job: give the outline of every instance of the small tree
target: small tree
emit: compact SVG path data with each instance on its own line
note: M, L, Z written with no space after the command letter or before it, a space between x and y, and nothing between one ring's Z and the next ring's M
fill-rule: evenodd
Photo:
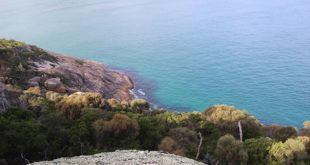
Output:
M185 127L178 127L180 128L175 128L170 130L168 134L169 136L164 139L162 142L159 146L159 148L165 151L179 155L183 156L187 155L186 156L194 158L198 148L198 144L199 142L198 137L198 133L189 129ZM166 146L170 146L165 144L170 144L167 142L173 142L173 144L176 143L177 147L173 148L176 150L171 150L170 151L170 147L168 147L169 150L165 150L165 146ZM167 140L166 138L170 138L174 140L172 141L168 139L169 140Z
M270 126L268 126L264 127L264 131L266 136L271 138L274 139L284 142L289 138L292 138L297 136L297 132L295 128L291 126L283 127L284 126L272 125Z
M140 131L138 137L139 140L141 145L142 149L149 150L156 150L162 138L166 136L169 130L168 129L167 125L155 115L153 116L143 116L139 118L138 123L139 121Z
M170 137L165 137L161 142L159 146L158 145L159 150L161 150L171 153L182 156L186 156L185 155L184 147L183 149L175 140Z
M257 139L247 139L244 144L245 144L246 150L247 150L249 159L248 160L248 164L263 165L267 164L268 160L268 154L271 146L274 142L274 141L268 138L259 138Z
M138 122L134 119L130 119L127 115L117 114L113 116L113 117L111 121L98 120L93 123L93 127L95 131L96 137L96 142L98 147L101 148L111 150L121 148L129 148L136 147L136 143L135 139L139 133L139 127Z
M22 160L28 163L28 159L37 160L41 155L39 153L43 151L47 144L46 134L43 131L42 125L36 121L35 115L32 111L15 108L13 109L8 109L8 111L0 115L0 130L1 128L0 137L0 158L2 154L3 155L8 154L16 158L24 159ZM11 160L9 160L10 165L11 164Z
M242 122L242 126L243 134L244 139L256 137L260 134L260 129L261 125L257 119L252 116L250 116L247 112L239 110L232 106L222 105L217 105L210 107L202 113L204 119L208 122L215 124L222 134L222 135L229 134L234 135L234 137L239 137L239 133L238 122L240 121Z

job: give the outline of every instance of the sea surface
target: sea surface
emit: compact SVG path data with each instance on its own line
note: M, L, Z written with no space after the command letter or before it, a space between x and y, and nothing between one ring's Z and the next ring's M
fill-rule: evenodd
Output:
M137 93L149 98L158 106L181 111L202 111L209 106L216 104L229 104L241 109L245 109L265 123L274 123L301 127L303 122L310 119L310 0L304 0L0 0L0 38L10 38L37 45L48 50L69 54L82 58L100 61L106 64L132 72L138 77Z

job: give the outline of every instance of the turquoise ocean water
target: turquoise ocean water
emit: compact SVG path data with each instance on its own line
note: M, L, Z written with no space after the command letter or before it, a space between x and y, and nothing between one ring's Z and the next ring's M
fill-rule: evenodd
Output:
M97 60L109 65L133 71L142 79L139 88L158 105L175 109L192 111L196 110L201 111L212 104L229 104L234 105L238 108L245 109L266 123L290 124L301 127L304 120L310 120L310 0L167 0L39 0L0 0L0 38L11 38L34 44L46 49L72 55L83 58ZM152 82L147 84L143 82Z

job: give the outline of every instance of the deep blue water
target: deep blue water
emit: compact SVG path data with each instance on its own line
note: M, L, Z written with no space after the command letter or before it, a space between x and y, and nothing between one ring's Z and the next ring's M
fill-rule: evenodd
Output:
M241 109L245 109L266 123L290 124L301 127L304 120L310 120L310 0L304 0L159 0L27 0L0 0L0 38L11 38L38 45L46 49L73 55L79 57L101 61L106 64L134 71L144 79L151 82L153 100L162 106L201 111L212 104L231 104ZM142 87L150 85L140 83ZM149 94L149 89L143 89Z

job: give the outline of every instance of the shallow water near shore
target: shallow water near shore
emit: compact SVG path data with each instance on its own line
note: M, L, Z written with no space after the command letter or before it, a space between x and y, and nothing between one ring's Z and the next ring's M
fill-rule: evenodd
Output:
M48 50L69 54L82 58L96 60L115 67L127 69L138 77L136 83L146 95L160 106L189 111L195 110L202 111L207 107L216 104L229 104L241 109L245 109L258 118L266 123L288 124L301 127L304 120L310 120L310 1L304 0L255 0L251 1L237 0L194 0L172 0L168 1L160 0L134 0L130 1L114 0L43 0L39 1L33 0L0 0L0 38L10 38L37 45Z

